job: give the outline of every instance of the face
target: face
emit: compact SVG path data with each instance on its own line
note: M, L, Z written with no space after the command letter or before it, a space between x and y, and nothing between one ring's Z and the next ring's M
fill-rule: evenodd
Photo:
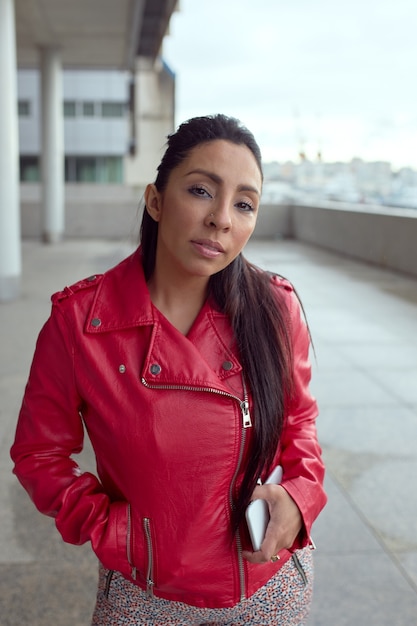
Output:
M261 173L252 152L244 145L239 145L223 140L217 140L196 146L185 159L170 174L166 187L162 192L158 192L154 185L148 185L145 194L146 207L152 218L159 222L155 271L169 280L200 278L207 281L210 276L222 270L238 256L254 230L259 206L262 183Z

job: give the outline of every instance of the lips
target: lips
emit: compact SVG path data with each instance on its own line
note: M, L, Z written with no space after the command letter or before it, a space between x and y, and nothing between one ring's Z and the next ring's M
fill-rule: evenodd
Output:
M218 258L225 253L224 249L219 242L208 239L200 239L196 240L191 240L191 245L193 246L194 250L200 258L204 258L208 260L213 260Z
M197 245L219 253L224 253L224 249L219 242L213 241L209 239L202 239L198 240L194 240L191 242Z

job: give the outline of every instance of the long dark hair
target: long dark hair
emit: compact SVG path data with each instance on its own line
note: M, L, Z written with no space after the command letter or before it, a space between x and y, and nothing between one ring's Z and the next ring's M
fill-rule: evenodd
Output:
M253 416L254 430L252 447L239 492L234 505L234 529L242 521L245 510L259 476L271 466L285 422L286 407L292 393L292 357L288 326L288 311L282 300L275 296L271 287L271 276L247 261L240 253L237 258L224 269L210 277L208 291L220 309L228 315L233 329L245 375L253 400ZM159 166L155 184L158 191L164 191L171 171L184 160L192 149L201 144L216 140L226 140L239 145L245 145L250 149L262 174L262 162L260 150L251 132L236 119L219 115L193 118L182 124L177 131L168 137L167 148ZM145 207L142 220L140 235L145 275L147 281L152 276L155 265L158 223L151 218Z

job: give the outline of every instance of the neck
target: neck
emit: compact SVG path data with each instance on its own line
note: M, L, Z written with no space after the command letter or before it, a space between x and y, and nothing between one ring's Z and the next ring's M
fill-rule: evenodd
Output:
M162 275L155 269L155 271L148 283L148 287L151 299L153 303L170 322L181 332L186 335L190 329L206 298L207 292L208 278L193 278L185 282L183 281L175 282Z

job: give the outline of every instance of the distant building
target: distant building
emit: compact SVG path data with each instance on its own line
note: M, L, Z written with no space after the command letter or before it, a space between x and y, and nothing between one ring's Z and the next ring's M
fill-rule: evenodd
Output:
M129 112L128 107L128 74L115 71L94 71L63 71L63 95L65 174L65 182L114 183L124 182L124 160L128 147ZM36 182L40 180L41 129L40 112L40 79L38 70L19 70L18 77L19 145L20 151L20 178L22 182Z
M381 201L391 193L392 179L392 172L390 163L384 161L366 162L358 158L352 160L351 165L357 188L364 198L370 198L376 201Z
M281 163L273 162L264 164L265 182L263 190L263 199L269 203L278 202L317 201L324 200L387 205L409 208L417 208L417 172L410 167L403 168L396 172L392 172L391 163L383 161L367 162L357 157L348 162L335 162L311 161L305 158L296 163L290 162Z
M140 188L152 179L160 156L159 149L167 133L174 129L175 76L163 61L146 65L146 59L137 59L137 70L133 88L129 73L109 70L64 70L63 75L63 94L65 183L118 183ZM36 183L41 181L41 127L40 78L38 70L22 70L18 70L18 94L20 181Z

